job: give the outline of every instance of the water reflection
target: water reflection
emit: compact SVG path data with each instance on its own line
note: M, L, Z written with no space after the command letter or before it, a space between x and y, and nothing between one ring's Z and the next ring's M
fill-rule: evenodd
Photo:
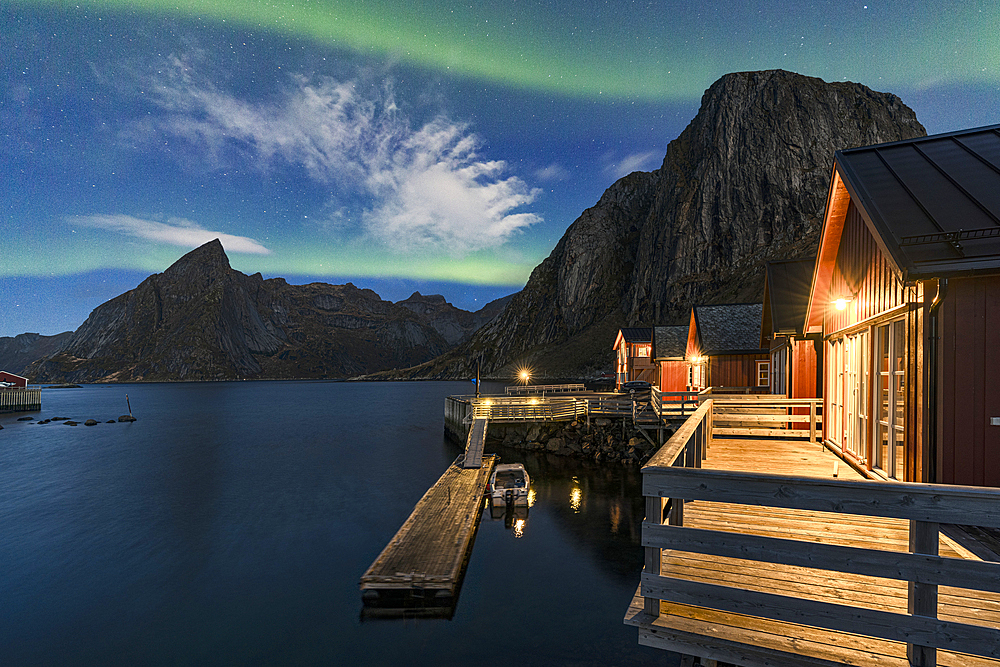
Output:
M496 521L503 519L505 530L511 530L515 538L523 538L529 511L529 507L521 505L494 506L490 505L490 519Z

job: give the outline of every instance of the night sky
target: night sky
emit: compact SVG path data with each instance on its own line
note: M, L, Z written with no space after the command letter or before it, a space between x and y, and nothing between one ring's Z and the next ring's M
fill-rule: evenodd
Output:
M218 236L237 270L296 282L353 282L395 302L415 291L438 293L469 311L520 288L570 224L621 175L659 167L667 147L696 113L703 90L726 72L780 68L833 81L850 80L899 95L932 134L1000 122L1000 2L641 2L493 0L489 2L284 0L117 0L66 2L3 0L0 12L0 336L75 330L93 308L165 268L189 250Z

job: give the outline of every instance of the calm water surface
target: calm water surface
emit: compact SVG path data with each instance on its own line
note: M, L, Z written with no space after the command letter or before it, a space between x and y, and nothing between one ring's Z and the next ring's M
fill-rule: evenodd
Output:
M478 534L454 617L450 620L362 620L358 579L407 517L414 504L461 451L443 438L443 399L448 394L469 393L470 382L379 383L252 382L120 385L43 390L43 412L30 414L37 420L57 416L102 421L93 427L17 422L18 415L0 415L0 628L0 665L493 665L515 660L520 665L664 665L672 661L664 653L637 646L637 632L621 622L636 587L642 562L639 531L643 510L636 471L550 456L501 451L504 461L525 463L538 496L520 536L487 513ZM127 412L126 393L138 422L103 424Z

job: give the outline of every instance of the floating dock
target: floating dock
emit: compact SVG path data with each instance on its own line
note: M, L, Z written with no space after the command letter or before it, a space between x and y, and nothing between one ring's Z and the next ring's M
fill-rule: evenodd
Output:
M462 457L448 468L438 481L424 494L400 529L360 579L363 607L363 617L435 616L450 617L454 610L465 569L480 521L485 489L496 462L496 455L482 456L482 467L461 468Z

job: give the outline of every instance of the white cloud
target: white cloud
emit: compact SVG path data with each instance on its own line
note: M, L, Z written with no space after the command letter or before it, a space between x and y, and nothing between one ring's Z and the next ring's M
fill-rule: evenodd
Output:
M636 171L651 171L659 167L663 157L663 152L651 151L631 154L616 162L607 166L604 171L614 178L620 178Z
M570 175L569 171L557 164L553 164L535 171L535 177L542 181L563 181L568 179Z
M272 252L254 239L207 230L190 221L182 219L171 219L166 223L141 219L125 215L91 215L89 216L71 216L66 218L67 224L107 230L138 238L182 247L195 248L214 239L218 238L227 252L267 255Z
M215 161L226 161L227 151L249 154L263 168L273 167L277 160L303 167L314 181L331 186L331 209L342 210L345 202L361 200L368 202L352 217L371 238L398 252L432 248L457 255L502 244L519 231L542 219L536 214L514 210L533 202L540 192L514 176L505 176L506 163L482 159L476 152L480 140L465 125L440 116L415 129L399 109L390 86L360 94L358 84L322 78L297 77L280 101L268 104L252 104L223 93L207 83L195 82L183 62L177 61L155 89L159 105L170 114L159 128L205 148Z

